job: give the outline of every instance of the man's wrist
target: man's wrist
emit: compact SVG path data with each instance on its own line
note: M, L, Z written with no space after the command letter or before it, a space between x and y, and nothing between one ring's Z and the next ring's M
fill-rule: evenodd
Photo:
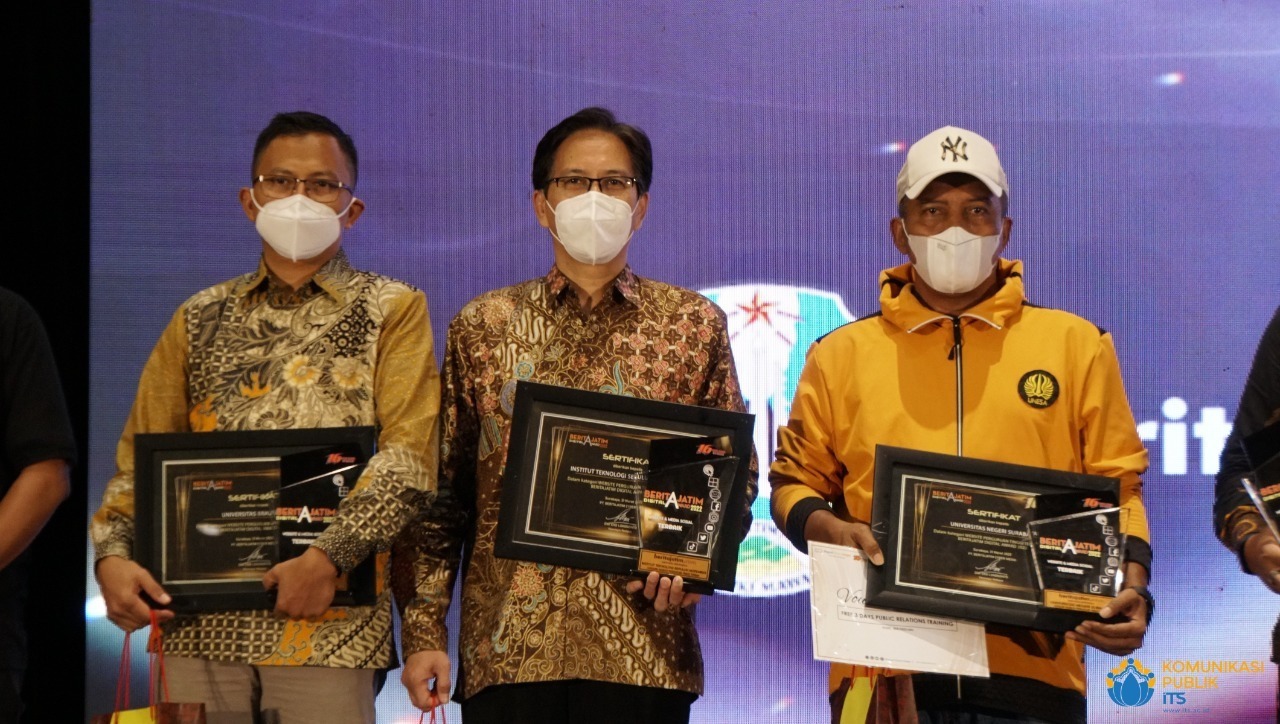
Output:
M109 553L98 558L94 561L93 568L95 577L103 564L111 559L115 559L125 561L130 561L130 558L113 553ZM107 564L110 565L114 565L114 561Z
M333 570L333 575L335 578L341 576L343 572L324 548L314 544L308 548L308 553L314 551L317 556L317 565L329 565Z
M814 497L806 497L797 502L787 515L785 523L785 534L797 549L803 552L807 552L809 538L807 537L809 521L812 516L823 513L834 515L831 510L830 504L822 498Z
M822 533L828 518L835 518L834 513L827 509L820 508L810 511L805 520L804 532L806 540L815 540L822 541L826 538Z
M1242 568L1245 573L1261 577L1266 575L1270 572L1266 570L1255 570L1255 566L1261 569L1268 567L1264 550L1267 545L1280 544L1268 528L1251 532L1245 536L1239 548L1238 553Z
M1146 621L1149 625L1154 615L1155 605L1155 601L1154 597L1146 585L1129 586L1127 590L1132 590L1144 599L1146 603Z

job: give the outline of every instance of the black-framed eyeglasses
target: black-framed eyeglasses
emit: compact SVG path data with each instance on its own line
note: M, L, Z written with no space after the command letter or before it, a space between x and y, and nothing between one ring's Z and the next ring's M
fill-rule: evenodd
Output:
M598 178L594 178L582 176L566 176L549 179L549 183L568 195L577 195L585 193L596 184L602 193L612 196L626 196L638 183L637 178L620 176L609 176Z
M265 197L273 199L287 198L296 192L298 184L304 185L306 195L317 202L326 203L333 202L339 198L343 189L353 194L353 187L336 180L319 178L315 179L305 179L279 175L258 175L253 178L253 182L260 187Z

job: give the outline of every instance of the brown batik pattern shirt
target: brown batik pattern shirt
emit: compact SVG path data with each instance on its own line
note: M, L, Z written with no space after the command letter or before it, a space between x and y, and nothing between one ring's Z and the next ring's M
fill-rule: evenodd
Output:
M98 558L114 554L131 560L134 528L134 437L137 433L286 429L377 425L377 450L333 522L316 543L345 572L374 552L378 552L379 598L374 606L335 607L316 621L284 620L265 610L179 616L165 626L165 651L175 655L262 665L306 665L352 668L388 667L393 663L391 601L386 553L397 533L433 496L437 458L436 418L439 404L439 381L426 302L423 293L399 281L353 269L341 251L296 291L278 281L261 262L258 271L203 290L185 302L171 320L143 369L135 402L117 449L117 468L90 527Z
M394 556L396 592L404 603L403 654L447 648L445 618L464 537L470 550L463 578L460 647L462 698L497 684L585 679L702 692L702 659L691 608L659 613L639 594L626 593L627 577L494 557L494 545L515 386L519 380L737 411L745 410L738 384L723 312L705 297L685 289L635 276L627 267L606 290L603 301L584 314L566 277L555 267L547 276L484 294L467 305L450 324L443 372L440 495L421 523L406 530L404 552ZM747 507L755 497L757 469L752 457Z

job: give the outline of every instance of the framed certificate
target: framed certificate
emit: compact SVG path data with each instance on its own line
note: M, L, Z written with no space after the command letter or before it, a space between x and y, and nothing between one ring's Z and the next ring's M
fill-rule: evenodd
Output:
M883 446L877 446L872 530L885 555L885 565L869 568L868 605L1058 631L1070 630L1086 619L1100 620L1095 613L1119 592L1124 545L1117 479Z
M754 416L747 414L525 382L519 383L516 390L495 552L497 556L621 574L658 573L683 576L689 591L733 590L738 547L747 510L746 489Z
M275 592L263 590L262 577L275 564L302 554L336 517L339 505L354 486L375 448L375 430L371 427L157 434L138 434L135 439L135 560L152 574L173 598L170 608L182 612L273 608ZM333 605L366 605L376 600L374 560L367 560L341 577Z

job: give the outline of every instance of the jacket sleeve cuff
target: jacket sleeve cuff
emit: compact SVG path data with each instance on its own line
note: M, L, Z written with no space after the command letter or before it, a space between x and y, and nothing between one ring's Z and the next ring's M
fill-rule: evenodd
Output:
M807 519L814 513L820 510L831 511L830 505L824 500L820 498L804 498L795 504L788 513L786 520L786 526L785 535L800 552L808 554L808 543L804 536Z
M1141 564L1148 572L1149 576L1152 568L1153 553L1149 542L1143 539L1135 537L1128 537L1126 540L1125 551L1126 561Z
M134 526L132 519L112 510L101 510L93 516L90 526L90 535L94 548L94 563L108 556L118 556L127 560L133 560Z
M324 552L338 569L339 575L347 573L371 554L376 546L351 532L331 524L317 539L312 545Z
M120 543L113 543L106 545L98 546L95 551L94 565L96 566L97 562L109 556L117 556L127 560L132 560L132 546Z
M1247 574L1253 575L1253 571L1249 568L1245 555L1245 545L1250 538L1267 530L1265 520L1253 509L1236 508L1228 517L1224 526L1227 535L1223 537L1224 542L1235 552L1242 571Z
M406 659L416 653L423 651L448 651L448 631L443 625L432 624L430 615L415 615L415 612L407 611L404 616L404 621L401 632L401 645L402 655Z

